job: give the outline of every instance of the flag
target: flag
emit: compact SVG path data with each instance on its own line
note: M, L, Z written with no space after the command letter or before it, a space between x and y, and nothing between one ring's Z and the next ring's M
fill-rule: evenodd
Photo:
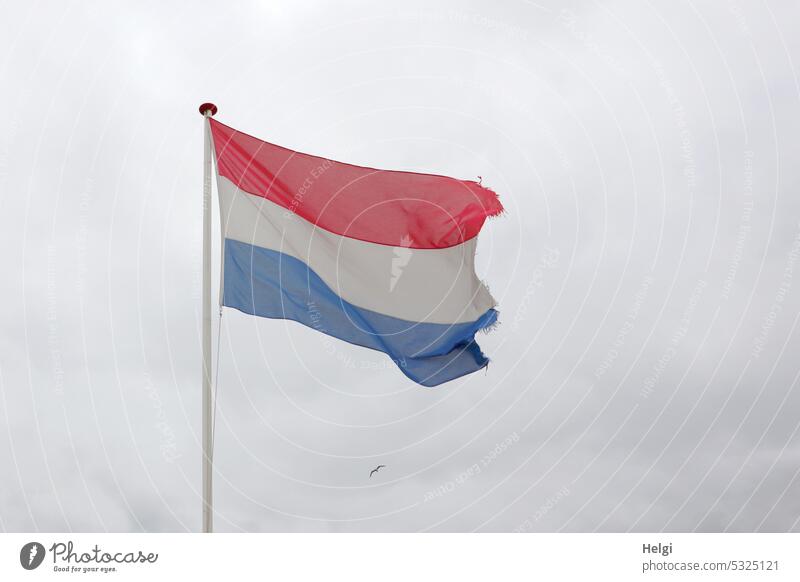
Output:
M426 386L434 386L488 366L488 360L475 341L475 334L492 326L498 320L495 301L474 271L477 236L487 217L499 214L503 209L495 193L476 182L435 175L361 167L301 153L259 140L210 118L217 173L223 240L221 304L251 315L292 320L349 343L385 352L409 379Z

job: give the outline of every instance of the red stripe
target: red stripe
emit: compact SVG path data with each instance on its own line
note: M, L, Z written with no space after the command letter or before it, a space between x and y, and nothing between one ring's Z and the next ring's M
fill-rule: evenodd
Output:
M336 234L374 243L415 248L444 248L465 242L478 234L486 218L500 213L503 208L494 192L474 182L435 175L365 168L297 152L256 139L212 119L211 124L219 174L227 178L243 191L269 199L314 224Z

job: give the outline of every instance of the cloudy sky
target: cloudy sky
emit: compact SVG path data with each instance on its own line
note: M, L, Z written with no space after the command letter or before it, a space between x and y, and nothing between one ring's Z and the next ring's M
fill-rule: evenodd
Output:
M493 361L488 369L431 390L409 382L383 354L340 343L296 324L224 312L220 343L215 448L216 529L225 531L800 531L800 398L797 324L800 316L800 153L799 8L783 2L423 2L246 2L239 5L81 2L6 2L0 27L0 259L5 274L0 283L0 529L6 531L197 531L200 527L200 316L202 153L201 101L214 101L220 121L286 147L358 164L481 179L500 194L508 213L488 222L481 235L477 269L500 303L501 326L479 340ZM370 480L367 474L377 463L388 466Z

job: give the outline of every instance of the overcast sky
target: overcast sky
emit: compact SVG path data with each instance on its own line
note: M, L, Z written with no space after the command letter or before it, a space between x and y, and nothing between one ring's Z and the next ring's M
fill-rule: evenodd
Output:
M197 531L200 527L200 314L202 155L201 101L214 101L221 122L293 149L372 167L433 172L482 181L498 192L508 212L487 222L479 241L478 271L499 301L501 326L478 340L493 360L488 369L431 390L412 383L381 353L351 346L290 322L260 319L226 310L221 333L215 448L216 529L220 531L800 531L799 317L800 313L800 111L798 7L792 3L707 2L250 2L238 4L131 2L6 2L0 24L0 406L0 529L7 531Z

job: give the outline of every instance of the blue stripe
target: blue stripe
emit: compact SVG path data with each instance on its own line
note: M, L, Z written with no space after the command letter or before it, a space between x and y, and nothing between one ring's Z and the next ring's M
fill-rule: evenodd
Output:
M385 352L411 380L426 386L434 386L483 368L489 363L474 339L476 332L492 325L497 320L497 312L492 308L474 322L456 324L418 323L403 320L357 307L343 300L304 263L286 254L233 240L225 239L223 304L248 314L277 319L289 319L353 344Z

